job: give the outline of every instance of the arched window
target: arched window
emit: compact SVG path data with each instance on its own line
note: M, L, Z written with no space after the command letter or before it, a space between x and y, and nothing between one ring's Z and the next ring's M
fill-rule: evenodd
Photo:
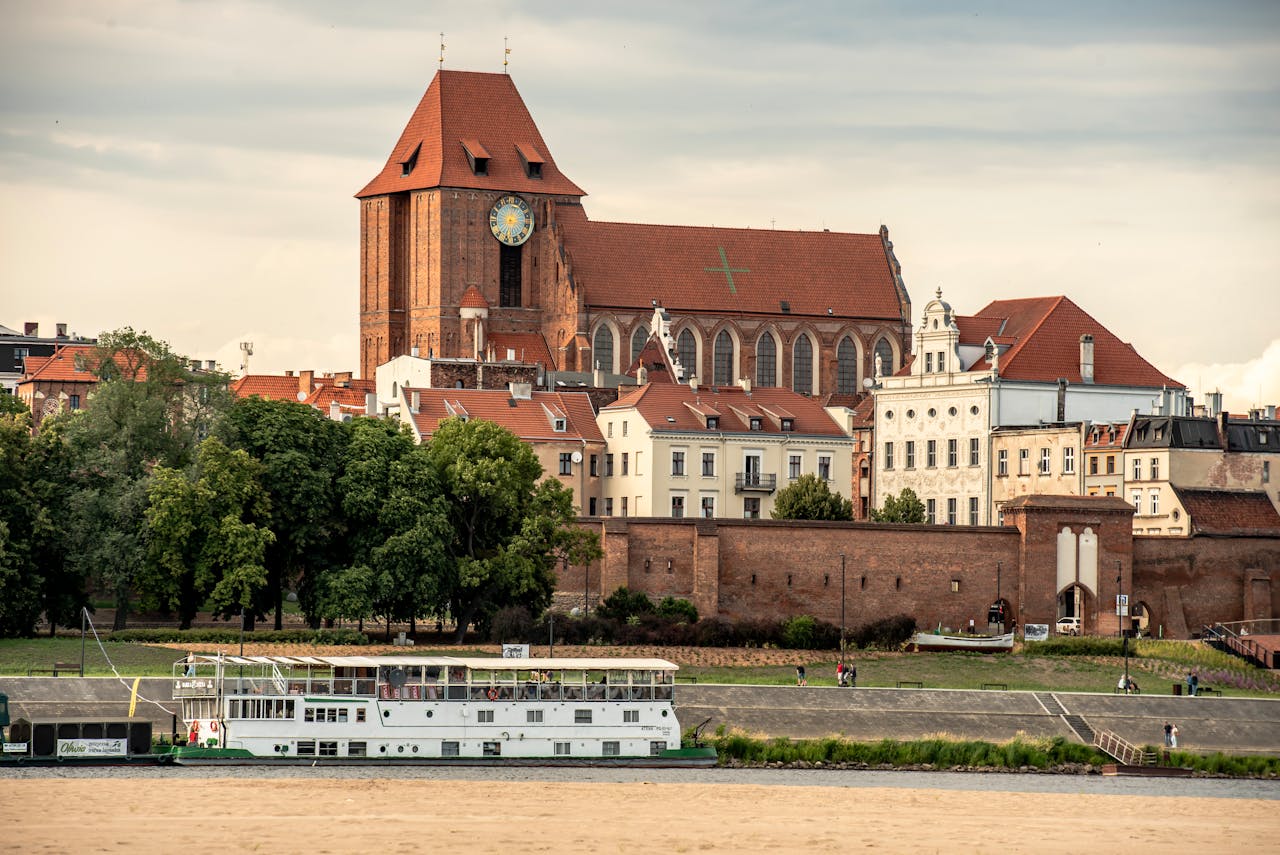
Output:
M631 354L629 364L635 362L648 339L649 333L646 326L642 325L634 329L631 339Z
M755 382L758 387L771 387L776 385L777 379L777 344L772 334L767 332L758 340L756 354L756 377Z
M607 372L614 372L614 338L611 329L606 325L602 324L596 331L593 343L592 369L598 367Z
M722 330L715 340L714 359L713 384L720 386L726 386L732 384L734 379L734 340L727 330Z
M804 394L812 394L813 362L813 348L808 336L802 334L797 339L793 348L793 368L792 387L794 391Z
M882 337L878 340L874 350L874 356L879 358L881 366L881 373L886 376L891 375L898 369L894 362L893 349L888 340Z
M678 358L685 372L684 380L688 381L691 377L697 377L700 372L697 362L697 344L694 335L689 329L685 329L679 335L677 341L677 352Z
M856 394L858 390L857 385L858 368L857 363L857 349L850 337L846 336L841 341L837 350L837 393L848 395Z

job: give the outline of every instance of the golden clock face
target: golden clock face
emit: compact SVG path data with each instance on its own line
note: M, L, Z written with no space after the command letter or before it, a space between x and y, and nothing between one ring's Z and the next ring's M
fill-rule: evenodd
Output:
M491 210L490 223L492 233L500 242L512 246L519 246L528 240L534 228L534 217L530 207L520 196L508 195L498 199Z

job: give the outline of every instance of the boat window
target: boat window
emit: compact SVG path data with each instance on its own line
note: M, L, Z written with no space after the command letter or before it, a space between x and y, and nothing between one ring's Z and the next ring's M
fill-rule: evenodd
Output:
M338 743L335 741L321 741L319 744L319 750L318 752L320 756L337 756L338 750Z
M592 710L588 709L575 709L575 724L592 724Z
M366 709L363 707L358 707L356 710L356 722L366 722Z
M348 756L358 756L360 757L367 756L367 743L363 741L352 741L348 743Z
M495 741L491 742L483 742L483 756L500 756L501 752L501 743Z
M566 741L567 742L554 742L554 754L557 756L568 756L571 752L571 743Z
M604 741L602 745L602 756L620 756L620 741Z
M316 752L316 742L313 740L299 740L297 748L297 752L298 756L315 756Z
M626 709L623 711L624 717L624 723L639 723L639 710L633 709Z
M667 750L667 741L655 741L650 741L650 756L658 756Z
M460 743L457 741L442 741L441 746L441 757L456 757L460 756Z

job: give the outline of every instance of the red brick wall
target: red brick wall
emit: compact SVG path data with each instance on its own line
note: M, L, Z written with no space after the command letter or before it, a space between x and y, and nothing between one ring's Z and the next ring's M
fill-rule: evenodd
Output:
M1179 636L1200 631L1206 623L1280 617L1280 538L1168 538L1152 536L1140 536L1133 539L1135 593L1150 610L1152 632L1163 626L1165 635Z

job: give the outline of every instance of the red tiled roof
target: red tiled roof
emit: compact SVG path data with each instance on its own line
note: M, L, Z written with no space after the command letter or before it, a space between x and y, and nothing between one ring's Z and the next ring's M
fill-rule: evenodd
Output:
M512 398L508 391L500 390L423 389L405 388L406 399L412 400L413 393L418 393L419 409L412 417L419 434L425 439L431 436L440 422L453 416L445 402L456 412L465 412L469 417L493 422L506 428L525 441L567 441L582 440L603 442L588 395L574 392L533 392L530 399ZM566 432L555 432L552 419L561 413L566 419Z
M1108 448L1122 448L1129 426L1127 422L1118 423L1102 423L1096 424L1085 434L1085 447ZM1096 432L1097 440L1094 438Z
M550 351L541 333L491 332L488 338L488 344L492 349L494 359L498 361L506 360L508 351L513 351L515 360L526 364L540 363L550 370L555 364L552 360Z
M462 296L460 303L460 308L471 308L488 309L490 305L478 288L474 285L470 285L466 290Z
M35 381L46 382L75 382L96 383L98 378L92 371L77 367L77 362L92 363L94 359L95 347L91 345L64 345L56 349L53 355L46 357L27 357L24 362L24 375L21 382ZM117 354L116 363L123 365L127 358L122 354ZM145 366L139 373L139 379L145 379L146 373Z
M355 388L350 386L342 387L330 385L322 383L317 386L303 402L326 413L332 402L336 401L342 411L364 414L366 410L366 394L374 389Z
M670 358L656 334L651 333L641 351L624 372L628 376L637 377L639 368L643 366L646 370L647 382L666 383L677 383Z
M585 193L558 170L510 75L441 70L434 77L379 174L357 194L358 198L436 187L454 187L503 192L516 192L581 196ZM543 155L542 178L528 178L517 148L518 144ZM475 155L489 154L487 175L475 175L464 151L464 140ZM416 154L416 162L405 176L405 164Z
M1183 384L1165 375L1136 353L1130 344L1125 343L1065 296L993 301L972 318L957 318L962 344L983 345L986 335L981 333L998 322L1000 334L1017 341L999 357L999 374L1007 379L1052 382L1064 376L1071 384L1080 384L1080 336L1091 334L1094 340L1094 385L1184 388ZM989 370L990 364L984 358L970 367L971 371Z
M881 235L633 224L589 221L579 206L559 205L555 219L570 258L574 283L585 290L587 305L598 308L650 309L654 298L672 313L707 312L719 315L738 312L767 315L826 316L829 307L836 316L900 321L902 312L897 287Z
M750 395L739 387L722 387L715 391L708 387L702 387L695 391L685 384L648 384L622 396L614 403L601 409L602 413L634 407L651 428L662 430L705 431L704 421L696 413L720 415L719 429L710 432L781 434L780 426L772 419L765 418L763 431L750 431L748 422L739 415L760 409L775 412L782 408L794 414L794 434L844 437L844 433L816 400L786 389L773 387L753 389Z
M1174 487L1175 492L1189 515L1192 523L1192 534L1250 536L1254 535L1273 536L1280 535L1280 515L1265 492L1250 492L1195 490Z
M299 397L301 378L295 376L273 375L246 375L230 383L230 391L235 398L246 398L255 396L269 400L298 402L307 396Z

